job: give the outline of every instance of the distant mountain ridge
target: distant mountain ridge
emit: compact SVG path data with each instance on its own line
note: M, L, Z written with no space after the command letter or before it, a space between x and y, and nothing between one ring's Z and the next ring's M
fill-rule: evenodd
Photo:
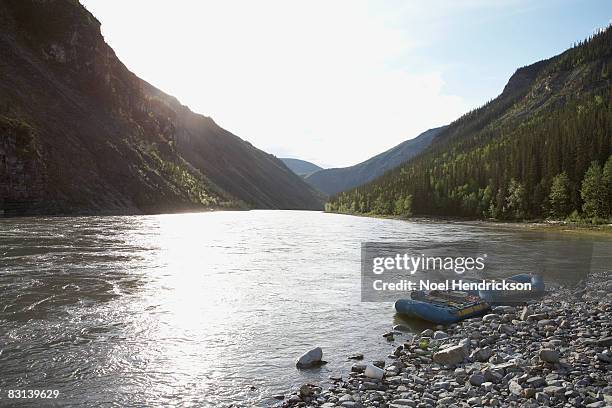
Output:
M407 140L390 149L375 156L363 162L349 167L325 169L313 173L306 176L305 180L314 187L325 194L332 195L342 191L348 190L371 181L415 156L429 146L435 136L445 129L445 126L430 129L422 133L413 139Z
M312 173L323 169L323 168L313 163L304 160L292 158L280 158L281 161L291 170L298 175L302 177Z
M281 161L218 126L212 119L192 112L177 100L137 77L125 67L101 36L99 21L76 0L1 0L0 5L0 164L0 214L46 214L153 213L218 208L320 209L322 204L319 194L285 166Z

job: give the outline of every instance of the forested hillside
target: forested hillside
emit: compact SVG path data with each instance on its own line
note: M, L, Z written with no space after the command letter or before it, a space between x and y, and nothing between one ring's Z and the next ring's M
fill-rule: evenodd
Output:
M306 176L305 179L309 184L326 194L330 195L356 187L371 181L413 157L429 146L431 142L445 127L438 127L426 131L420 134L416 137L405 141L395 146L388 150L374 156L365 161L349 167L324 169L313 173Z
M570 215L600 221L609 218L612 198L612 125L611 76L612 30L608 28L555 57L520 69L512 76L500 96L457 120L437 136L431 146L415 158L368 184L334 196L326 206L328 211L404 215L417 214L522 219L550 217L564 218Z

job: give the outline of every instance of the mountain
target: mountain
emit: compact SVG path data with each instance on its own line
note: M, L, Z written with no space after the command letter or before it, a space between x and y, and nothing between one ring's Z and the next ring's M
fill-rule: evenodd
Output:
M101 36L99 21L75 0L0 0L0 168L0 214L156 213L224 207L246 208L319 209L322 205L318 193L292 172L279 160L218 126L211 118L194 113L176 99L137 77L125 67Z
M309 174L317 171L322 170L322 168L310 162L298 159L290 158L280 158L281 161L291 170L299 176L303 177Z
M331 211L382 214L415 214L487 217L502 219L542 218L554 213L562 217L574 210L590 216L596 213L604 217L612 197L605 186L612 189L612 121L611 81L612 30L608 28L557 56L517 70L498 97L455 121L442 131L427 149L410 161L368 184L332 197L326 208ZM593 205L600 209L593 213Z
M366 183L380 176L389 170L397 166L410 159L425 149L430 144L434 137L442 131L445 127L441 127L427 130L414 138L403 142L398 145L363 162L349 167L320 170L305 177L306 181L318 190L330 195L353 188Z

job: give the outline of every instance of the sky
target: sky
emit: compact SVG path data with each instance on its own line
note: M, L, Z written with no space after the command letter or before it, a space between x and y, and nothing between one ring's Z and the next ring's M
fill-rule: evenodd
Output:
M355 164L411 138L428 129L446 124L498 95L516 68L556 55L610 22L612 18L612 2L608 0L440 0L418 1L396 0L181 0L80 0L102 23L102 34L124 64L137 75L177 98L195 112L212 117L219 125L275 156L305 159L325 167L340 167Z

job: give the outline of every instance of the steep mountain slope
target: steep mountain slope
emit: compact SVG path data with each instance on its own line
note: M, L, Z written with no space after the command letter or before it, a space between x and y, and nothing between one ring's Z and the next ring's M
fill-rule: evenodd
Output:
M329 195L344 191L366 183L378 177L397 166L410 159L425 149L430 144L434 137L442 131L445 127L440 127L425 131L415 138L403 142L398 145L363 162L349 167L320 170L305 177L306 181L319 190Z
M517 70L499 96L482 107L465 115L451 124L439 134L429 148L409 162L366 185L333 197L327 208L333 211L387 214L407 212L404 204L411 201L413 213L479 217L518 218L542 217L551 213L550 190L554 179L567 176L569 180L563 192L568 198L568 207L579 211L583 205L580 189L586 171L594 160L602 166L612 152L612 117L611 84L612 30L609 28L555 57Z
M292 158L280 158L281 161L291 170L295 173L302 177L314 172L318 171L323 169L321 167L313 163L303 160Z
M135 76L119 60L100 34L100 23L75 0L1 0L0 9L0 211L6 214L109 213L146 213L175 211L214 207L318 209L321 204L316 192L275 158L216 125L212 119L192 112L176 100Z

